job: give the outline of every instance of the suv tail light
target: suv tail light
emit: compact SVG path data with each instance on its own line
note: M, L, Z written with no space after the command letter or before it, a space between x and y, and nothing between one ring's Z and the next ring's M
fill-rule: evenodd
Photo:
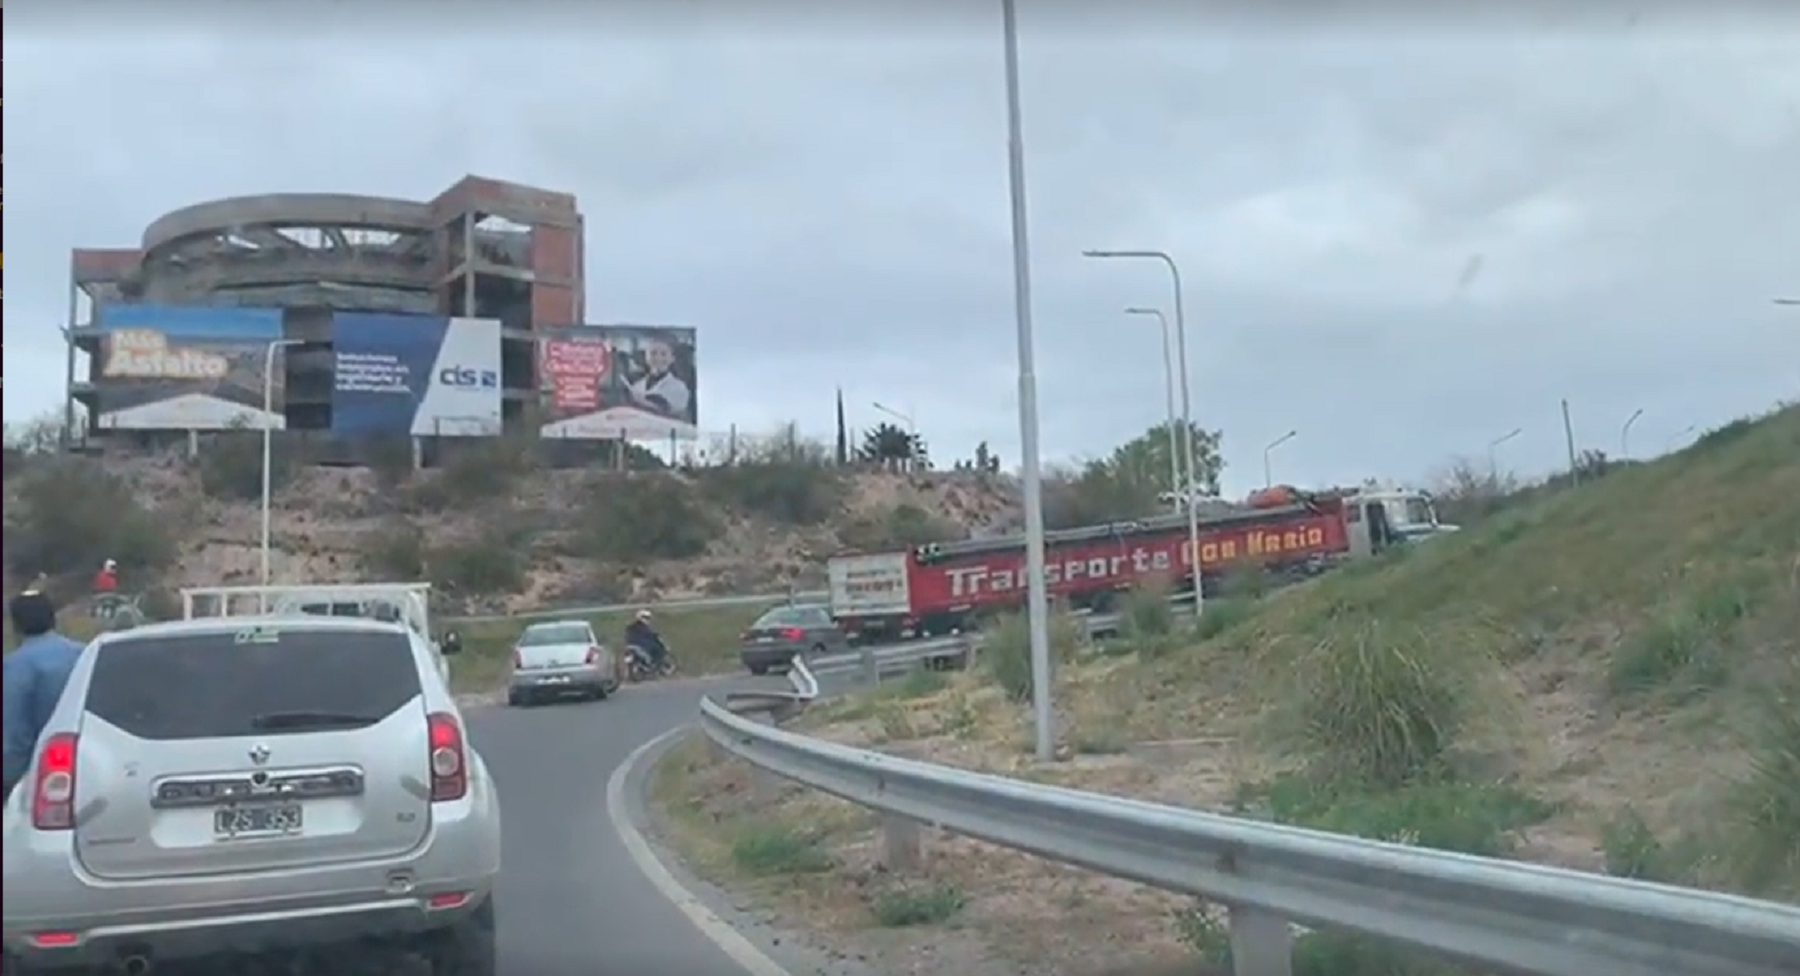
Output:
M73 828L75 783L78 736L73 733L58 733L47 738L40 750L32 797L32 825L39 830L67 830Z
M454 716L449 713L437 712L428 716L430 749L429 760L431 775L431 799L435 802L459 800L466 795L468 786L465 742L463 732Z
M590 646L586 654L585 663L589 665L593 665L598 663L600 657L601 649L599 646Z
M802 641L805 637L805 631L796 627L784 628L782 632L783 639L790 641Z

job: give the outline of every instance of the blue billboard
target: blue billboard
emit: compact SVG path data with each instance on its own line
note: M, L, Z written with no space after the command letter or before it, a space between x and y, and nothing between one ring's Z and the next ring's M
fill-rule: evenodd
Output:
M339 312L333 316L334 381L332 399L332 430L344 433L425 436L490 436L501 431L500 324L498 320L395 314Z
M95 390L96 424L104 430L220 430L238 427L284 427L285 371L278 367L270 375L271 344L283 338L283 312L273 308L216 307L116 304L96 308L95 327L101 332L98 354L90 364L90 378Z

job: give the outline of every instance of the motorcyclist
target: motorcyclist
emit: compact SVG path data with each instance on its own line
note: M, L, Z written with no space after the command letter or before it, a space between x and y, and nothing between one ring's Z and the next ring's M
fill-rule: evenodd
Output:
M652 624L653 615L649 608L638 610L633 619L627 626L625 633L626 647L639 649L646 658L652 669L659 670L664 669L667 658L667 650L662 639Z
M114 559L108 558L94 577L92 586L94 595L97 599L103 600L117 595L118 587L118 571L117 564Z

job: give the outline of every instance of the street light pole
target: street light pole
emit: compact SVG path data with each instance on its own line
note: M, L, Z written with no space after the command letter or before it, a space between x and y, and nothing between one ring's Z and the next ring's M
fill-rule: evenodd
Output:
M1637 408L1622 425L1620 437L1620 454L1621 460L1630 460L1629 438L1632 427L1644 413L1644 408Z
M1171 494L1179 499L1184 493L1180 453L1177 430L1176 397L1176 385L1171 334L1167 318L1159 309L1143 307L1125 308L1126 314L1154 316L1160 324L1165 375L1166 422L1170 450Z
M874 409L902 421L905 425L908 439L908 456L907 461L909 470L918 470L918 459L916 455L919 447L916 425L910 413L905 413L886 406L879 402L871 402Z
M912 416L886 406L879 402L871 402L874 409L897 419L905 424L909 436L916 436L916 425Z
M268 343L265 353L263 385L263 408L261 441L259 583L266 588L270 581L272 466L272 434L274 427L274 395L275 365L278 351L301 343L297 340L282 339ZM266 593L259 595L259 609L266 612Z
M1015 0L1001 0L1008 139L1008 165L1018 372L1022 480L1026 543L1027 611L1032 680L1036 759L1048 763L1055 756L1055 733L1052 714L1048 603L1039 446L1039 423L1033 335L1030 266L1020 85L1018 29Z
M1522 434L1522 428L1515 428L1506 434L1491 441L1488 446L1489 474L1493 489L1498 490L1499 481L1497 462L1497 454L1498 448Z
M1183 432L1181 439L1185 468L1188 480L1183 492L1187 511L1189 550L1194 606L1196 618L1203 613L1204 605L1198 526L1198 501L1196 491L1197 470L1194 457L1194 441L1182 282L1178 266L1172 256L1162 251L1140 250L1089 250L1082 252L1085 257L1101 259L1146 259L1160 261L1170 272L1174 294L1176 351L1180 366L1180 384Z
M1265 478L1265 489L1271 488L1273 483L1272 472L1272 454L1275 449L1297 436L1297 430L1291 430L1286 433L1266 446L1263 453L1263 462Z

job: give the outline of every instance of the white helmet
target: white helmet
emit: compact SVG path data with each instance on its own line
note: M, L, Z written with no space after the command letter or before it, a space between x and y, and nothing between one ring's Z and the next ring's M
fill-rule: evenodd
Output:
M117 565L115 559L107 558L103 564L103 570L109 572L116 571Z
M643 608L636 612L636 619L640 621L649 621L653 615L651 610L647 608Z

